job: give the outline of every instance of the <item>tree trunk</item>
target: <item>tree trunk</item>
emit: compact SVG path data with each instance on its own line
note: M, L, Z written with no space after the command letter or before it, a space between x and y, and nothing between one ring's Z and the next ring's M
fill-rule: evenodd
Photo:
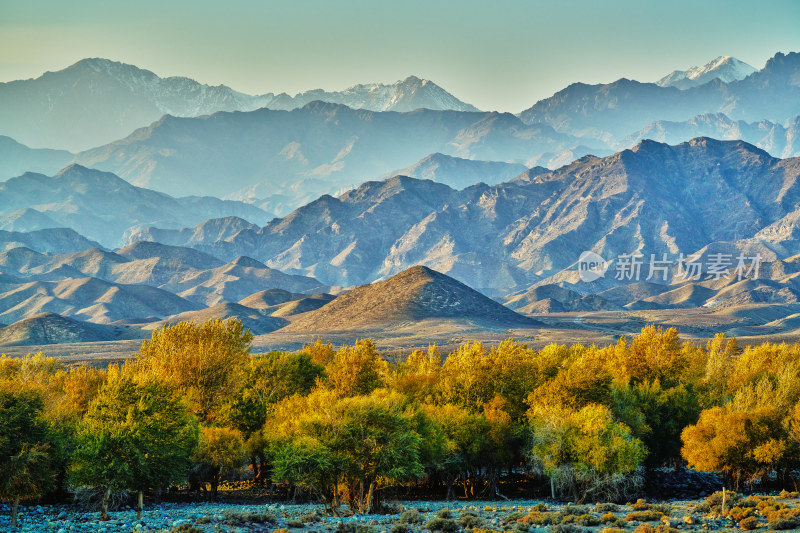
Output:
M333 516L338 517L339 513L338 508L340 504L339 495L339 490L338 477L334 476L333 487L331 510Z
M455 493L454 489L455 475L448 473L446 476L446 485L447 487L446 500L451 500L455 499Z
M365 482L363 476L360 476L359 481L358 501L358 505L359 513L362 514L364 513L364 506L365 486Z
M100 519L102 521L108 521L110 518L108 512L109 502L111 495L111 488L108 486L103 494Z
M20 502L19 496L16 496L14 500L12 505L11 516L11 527L16 528L18 524L18 516L19 500Z
M551 498L554 500L556 500L556 496L555 489L554 480L552 476L550 478Z
M376 509L378 506L378 502L375 493L376 484L374 481L369 484L367 495L366 506L367 513L377 514Z
M211 483L211 500L216 502L217 498L218 489L221 477L221 472L217 472L212 476Z
M144 491L140 490L137 493L137 520L141 520L142 519L143 507L143 492Z

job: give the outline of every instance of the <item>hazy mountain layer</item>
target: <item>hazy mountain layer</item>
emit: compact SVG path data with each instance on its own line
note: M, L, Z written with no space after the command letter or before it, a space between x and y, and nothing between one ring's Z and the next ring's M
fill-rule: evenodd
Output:
M540 101L519 115L523 122L531 124L546 123L561 132L589 139L599 139L612 144L656 121L685 121L705 113L723 113L732 119L753 122L765 120L782 124L800 115L800 53L779 54L769 60L763 69L744 78L729 83L716 79L702 85L682 90L675 87L664 87L651 83L642 83L624 78L609 84L597 85L574 83L551 97Z
M259 223L265 223L271 216L255 206L235 201L225 201L215 198L194 196L174 198L162 193L134 186L113 174L72 164L51 177L29 172L0 184L0 229L22 231L29 231L50 227L67 227L110 248L126 243L130 234L149 226L178 228L196 224L208 219L224 216L240 216Z
M621 145L628 146L639 142L645 138L669 144L677 144L687 139L702 136L723 140L743 140L768 152L774 156L783 158L800 156L800 116L796 117L785 125L778 124L765 120L758 122L734 121L721 113L700 115L684 122L656 121L650 124L642 130L622 140Z
M38 173L53 174L68 164L75 155L64 150L40 149L34 149L24 145L9 137L0 135L0 182L19 175L29 171Z
M150 71L126 64L105 59L94 58L82 60L63 70L44 73L40 78L0 83L0 134L6 134L27 145L79 151L110 142L153 122L166 115L190 117L206 115L221 111L249 111L268 106L277 109L293 109L315 100L342 103L355 108L406 111L422 108L478 111L474 107L462 102L432 82L414 77L388 85L379 84L357 85L340 92L308 91L292 97L286 94L247 95L223 85L209 86L185 77L160 77ZM41 169L47 174L53 169Z
M567 149L578 144L576 138L557 133L550 126L526 125L511 114L422 110L406 113L354 110L344 106L317 102L292 111L259 110L247 113L220 113L200 118L180 118L168 117L117 142L78 154L77 163L113 172L132 183L178 196L191 192L219 196L263 198L275 194L301 198L313 194L333 193L414 163L435 152L462 158L495 161L524 162L537 154Z

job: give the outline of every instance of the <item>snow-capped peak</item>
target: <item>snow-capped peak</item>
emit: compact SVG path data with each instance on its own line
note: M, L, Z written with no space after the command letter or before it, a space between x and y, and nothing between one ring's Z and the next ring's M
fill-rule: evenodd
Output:
M704 65L692 67L684 71L676 70L656 82L659 86L672 86L682 89L698 86L717 79L727 83L743 79L758 70L748 64L731 56L720 56Z

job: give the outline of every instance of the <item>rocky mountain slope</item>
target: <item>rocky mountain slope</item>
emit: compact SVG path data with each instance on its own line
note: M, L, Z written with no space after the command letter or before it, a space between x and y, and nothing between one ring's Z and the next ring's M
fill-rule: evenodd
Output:
M403 177L365 184L336 198L325 196L258 230L246 229L223 240L194 241L191 245L227 260L247 252L270 267L298 274L311 275L329 285L363 284L401 272L415 264L426 265L490 294L502 294L549 279L568 282L577 274L573 268L582 250L592 250L606 258L636 252L644 254L691 254L715 242L756 238L765 249L782 247L781 258L796 249L799 217L795 207L800 201L800 159L777 159L748 143L701 138L675 146L649 141L605 158L585 157L553 172L529 171L510 181L493 186L477 185L458 192L443 184Z
M99 243L86 238L69 228L49 228L30 231L12 231L0 230L0 251L6 251L21 247L26 247L44 253L69 253L84 250L95 247L102 247Z
M85 342L91 342L115 340L129 338L130 330L122 326L109 326L85 322L68 318L52 313L40 313L28 318L23 319L5 327L0 327L0 346L22 346Z
M76 278L71 277L57 281L49 281L3 280L0 284L0 320L9 323L43 312L49 312L76 319L98 323L108 323L122 320L135 321L169 316L180 312L197 309L202 307L170 292L146 285L128 285L118 284L92 277Z

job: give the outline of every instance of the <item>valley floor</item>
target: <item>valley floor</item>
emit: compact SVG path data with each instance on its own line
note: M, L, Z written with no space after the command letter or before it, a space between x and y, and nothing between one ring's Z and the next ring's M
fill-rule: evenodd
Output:
M473 531L519 533L541 531L565 532L649 533L677 531L744 531L737 514L728 507L729 516L720 516L718 501L716 507L707 500L671 501L656 503L641 501L624 505L605 504L577 505L538 500L480 501L418 501L390 502L390 514L337 517L324 517L319 505L199 503L184 504L164 503L146 508L141 521L136 519L135 511L128 508L111 512L111 521L100 522L98 512L78 512L73 507L53 506L23 507L18 531L89 532L141 531L146 532L210 532L279 531L283 533L324 532L353 533L405 533ZM753 507L754 525L758 530L799 528L796 517L780 522L773 516L770 522L766 517L772 507L782 508L782 516L797 515L800 504L797 493L782 496L751 496L750 501L759 501L758 510ZM0 530L8 530L8 504L0 508Z
M551 343L570 345L577 343L602 346L614 343L621 335L636 335L648 324L677 328L682 339L702 343L720 333L736 337L741 346L766 342L800 342L800 305L750 305L719 309L710 308L549 313L529 315L542 323L544 327L523 329L481 328L468 321L427 319L419 322L410 322L384 329L311 332L276 332L255 336L252 346L253 353L262 353L274 350L298 350L320 338L335 345L352 344L358 339L371 338L382 352L388 355L404 356L414 349L424 349L433 342L445 353L464 343L477 340L492 346L510 337L537 349ZM13 356L42 352L49 356L59 357L68 362L89 362L101 366L131 357L139 350L142 340L128 340L1 347L0 352ZM149 337L149 332L142 332L142 338Z

